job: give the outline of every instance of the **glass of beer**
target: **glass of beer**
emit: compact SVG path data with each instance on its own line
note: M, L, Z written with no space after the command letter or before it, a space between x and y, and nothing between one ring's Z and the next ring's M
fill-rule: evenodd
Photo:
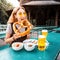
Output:
M42 36L43 34L46 38L48 34L48 30L42 30Z
M43 35L39 35L38 38L38 50L44 51L46 47L46 37Z

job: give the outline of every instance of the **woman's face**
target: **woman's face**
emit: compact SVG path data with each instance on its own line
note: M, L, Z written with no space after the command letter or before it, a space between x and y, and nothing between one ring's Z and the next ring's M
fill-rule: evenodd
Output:
M19 21L27 19L27 15L25 11L26 10L20 9L19 9L16 15L17 20Z

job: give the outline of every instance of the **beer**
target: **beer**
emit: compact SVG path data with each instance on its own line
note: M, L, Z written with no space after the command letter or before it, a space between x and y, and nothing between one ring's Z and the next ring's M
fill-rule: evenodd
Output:
M47 37L48 31L49 30L42 30L42 36L43 34L46 38Z
M46 46L46 37L43 35L39 35L38 38L38 49L42 51L45 50Z

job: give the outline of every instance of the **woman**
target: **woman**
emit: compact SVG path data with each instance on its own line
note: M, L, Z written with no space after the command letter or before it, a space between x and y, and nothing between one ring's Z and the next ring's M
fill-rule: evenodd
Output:
M17 7L19 8L15 8L12 13L7 23L7 27L6 32L5 42L11 44L14 42L18 42L16 41L20 42L19 41L21 42L27 38L27 35L26 35L22 37L18 35L20 34L15 34L14 30L13 29L13 25L15 22L19 22L19 23L23 20L27 19L27 15L25 9L22 7ZM31 29L32 28L32 24L28 21L31 25ZM27 28L23 28L22 31L25 31L23 30Z

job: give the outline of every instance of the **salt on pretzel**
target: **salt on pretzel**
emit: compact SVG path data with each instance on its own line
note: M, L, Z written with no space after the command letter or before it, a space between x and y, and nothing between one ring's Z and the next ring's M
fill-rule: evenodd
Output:
M20 22L15 22L13 25L13 29L16 34L19 34L20 37L21 35L21 37L29 34L32 27L32 24L27 20L23 20L19 23ZM27 27L26 28L28 29L26 31L22 32L21 32L16 28L16 24L19 24L21 28Z

